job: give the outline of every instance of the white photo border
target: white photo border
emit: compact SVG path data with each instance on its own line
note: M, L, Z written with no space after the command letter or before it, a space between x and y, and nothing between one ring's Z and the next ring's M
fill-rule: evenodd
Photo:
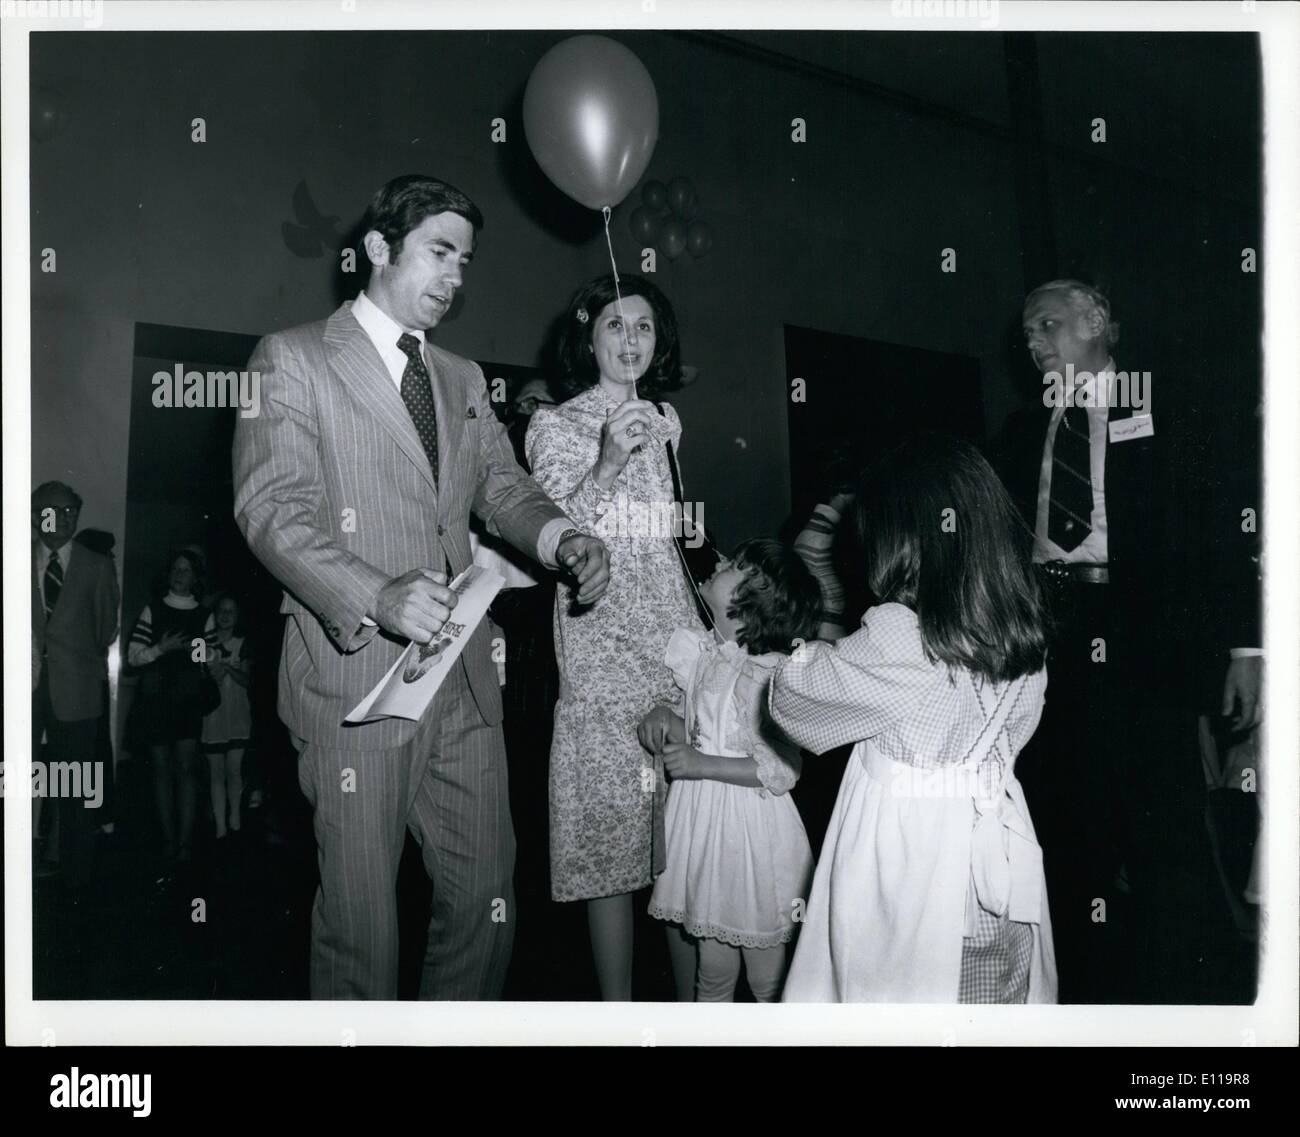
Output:
M1265 384L1267 583L1266 684L1269 817L1266 822L1268 931L1255 1006L873 1006L502 1003L487 1004L140 1001L33 1001L31 814L27 795L5 795L6 1042L11 1045L269 1044L308 1045L562 1044L567 1045L849 1044L960 1045L1296 1045L1300 980L1297 975L1298 790L1296 754L1300 754L1300 586L1295 487L1300 485L1300 350L1297 345L1300 305L1300 165L1293 128L1300 119L1300 18L1289 3L992 3L994 27L986 27L988 5L965 4L975 17L927 18L922 10L956 12L961 5L805 1L792 19L790 3L654 0L596 3L580 0L531 5L485 0L471 4L356 0L165 3L104 0L97 31L473 29L669 30L673 28L938 31L1259 31L1263 50L1265 141ZM4 735L8 785L30 785L30 704L27 665L31 591L28 544L31 474L30 244L28 34L31 30L85 30L90 20L22 17L38 8L0 3L3 99L3 460L5 644Z

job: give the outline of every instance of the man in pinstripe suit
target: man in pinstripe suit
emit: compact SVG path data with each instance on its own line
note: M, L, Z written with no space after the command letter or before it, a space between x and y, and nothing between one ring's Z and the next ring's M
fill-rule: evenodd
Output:
M406 828L419 840L434 896L419 997L463 1000L499 997L515 933L512 881L515 847L508 803L500 694L485 621L474 635L423 720L342 726L343 718L389 669L408 642L429 643L456 605L447 578L471 565L468 519L472 511L490 531L543 563L575 574L581 603L597 600L608 582L608 557L600 540L580 533L516 462L510 443L490 407L479 367L430 344L425 335L449 309L483 220L476 206L454 186L410 174L386 184L373 197L363 230L371 274L366 290L327 319L267 336L249 361L261 380L261 414L238 420L234 446L235 516L251 548L284 586L285 630L278 706L299 747L299 781L313 808L321 879L312 920L311 991L314 998L395 998L397 990L398 945L395 881Z

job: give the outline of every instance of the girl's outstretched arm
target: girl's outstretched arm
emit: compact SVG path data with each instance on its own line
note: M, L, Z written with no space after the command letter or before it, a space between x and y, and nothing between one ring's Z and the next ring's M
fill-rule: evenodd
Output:
M834 645L819 643L803 645L798 653L782 663L771 681L768 704L773 719L793 742L818 755L838 746L874 737L899 719L908 716L943 676L924 655L916 614L900 604L885 604L869 610L860 629Z

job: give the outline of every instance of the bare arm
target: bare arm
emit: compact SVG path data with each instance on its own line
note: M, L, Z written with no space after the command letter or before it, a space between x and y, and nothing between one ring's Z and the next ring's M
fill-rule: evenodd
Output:
M674 780L711 780L753 788L762 788L763 784L758 775L758 766L753 758L745 756L723 756L706 754L684 743L667 743L663 749L665 769Z

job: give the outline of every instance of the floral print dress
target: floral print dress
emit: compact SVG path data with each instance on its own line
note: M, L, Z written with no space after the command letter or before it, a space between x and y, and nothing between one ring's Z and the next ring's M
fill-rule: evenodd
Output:
M702 630L674 547L670 522L673 494L665 442L680 440L681 423L671 405L652 420L650 437L632 457L607 494L591 476L599 456L601 428L616 402L597 384L556 408L535 412L524 444L534 478L580 528L603 539L610 554L610 585L597 603L576 609L567 582L557 588L554 629L560 683L550 761L550 834L552 895L557 902L617 895L647 887L664 868L663 813L665 787L662 770L640 745L635 732L642 717L658 703L680 709L680 693L664 660L668 640L678 626Z

